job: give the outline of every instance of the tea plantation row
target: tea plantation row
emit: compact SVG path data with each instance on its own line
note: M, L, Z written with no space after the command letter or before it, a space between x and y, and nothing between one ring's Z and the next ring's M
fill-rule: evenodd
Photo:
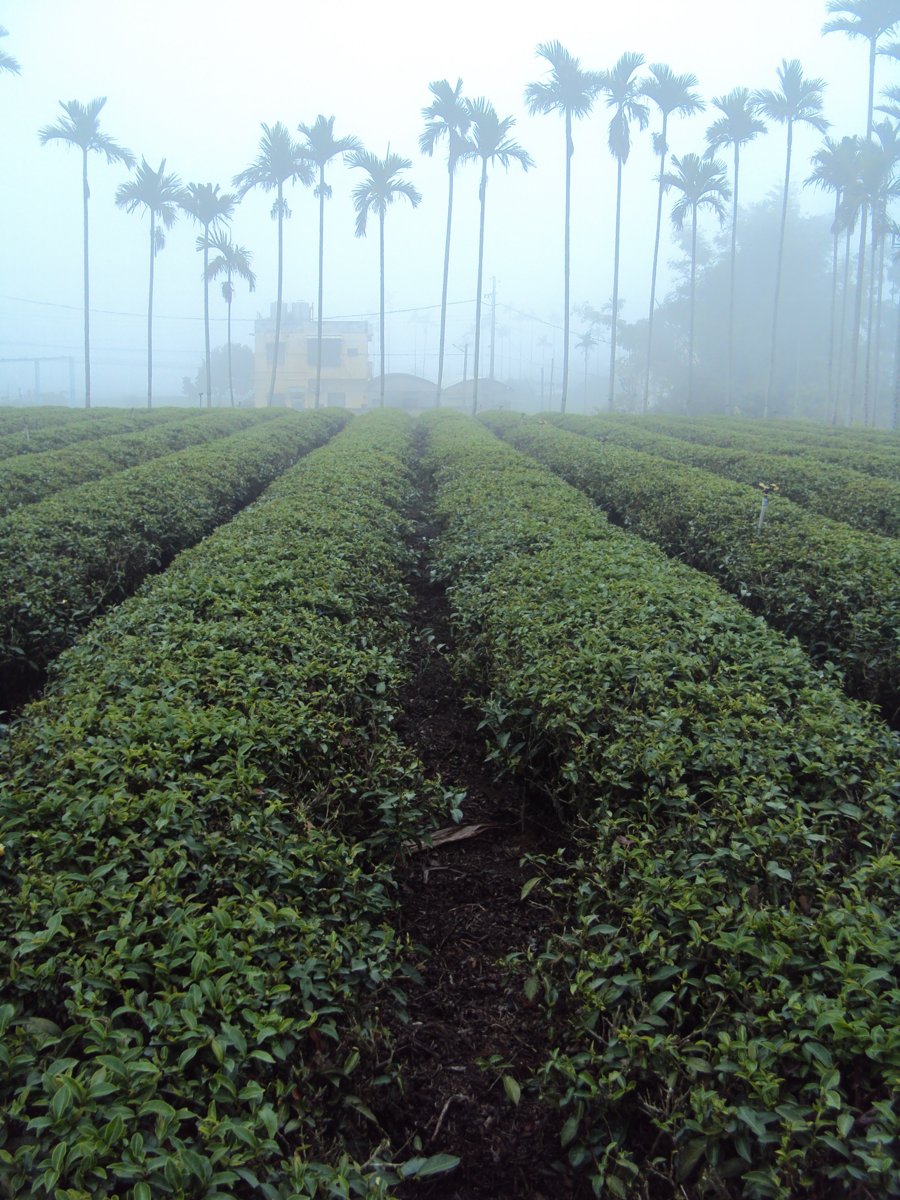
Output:
M436 571L447 584L458 635L460 671L479 700L498 763L543 788L577 846L543 862L537 872L566 918L566 931L533 957L534 985L545 996L558 1047L542 1071L543 1094L562 1109L563 1142L603 1196L713 1196L888 1195L900 1186L896 1092L900 1069L900 997L894 973L900 952L900 874L896 850L898 739L866 709L845 698L805 655L701 576L608 524L590 503L535 463L465 421L435 420L429 459L443 532L435 549Z
M0 516L79 484L104 477L179 450L237 432L281 415L278 409L224 409L198 415L194 412L183 420L162 422L139 432L116 434L88 441L79 441L60 449L19 455L0 460Z
M332 435L348 418L339 410L323 410L317 413L286 413L249 430L165 456L102 479L62 491L38 503L22 507L0 520L0 707L6 707L101 611L130 594L146 575L165 566L178 551L198 541L256 497L284 469Z
M496 431L583 490L616 522L662 547L669 554L712 575L726 589L780 630L799 639L817 662L837 664L850 695L879 704L889 719L897 719L900 688L900 541L865 533L807 512L781 497L770 503L762 530L758 530L761 497L758 489L721 478L706 471L567 432L538 419L497 412L482 418Z
M543 794L562 831L563 850L531 861L529 890L554 909L556 934L510 965L545 1012L554 1049L529 1087L559 1114L561 1168L604 1197L774 1198L891 1195L900 1187L894 1095L900 1074L897 821L898 736L835 686L838 679L701 574L609 523L586 497L471 419L439 412L422 419L424 459L414 462L410 419L388 412L357 420L280 477L258 500L92 625L58 661L45 696L14 724L3 752L0 838L0 1194L226 1200L394 1195L397 1184L453 1168L454 1159L389 1144L385 1117L403 1098L381 1012L417 1002L413 953L394 936L393 866L404 842L438 820L449 799L393 732L410 654L409 515L418 505L437 528L429 568L448 587L459 684L480 711L491 762Z
M43 407L7 411L0 408L0 460L23 454L38 453L61 448L78 442L156 427L166 423L180 421L196 415L196 410L171 407L147 410L105 408L90 410L57 410Z
M0 871L0 1030L0 1175L12 1195L174 1197L346 1195L352 1178L358 1194L382 1195L393 1180L435 1168L422 1159L356 1169L345 1151L369 1146L371 1117L356 1082L377 1093L378 1005L403 1006L404 954L390 927L392 861L402 840L422 828L423 810L444 800L392 732L407 645L405 512L411 500L409 420L392 413L358 423L286 474L261 499L92 627L63 658L46 696L14 727L0 814L5 852Z
M744 484L773 486L783 496L810 511L864 530L893 537L900 535L900 460L895 480L874 476L824 463L809 455L782 455L742 449L713 446L656 433L639 423L613 419L572 416L554 416L549 419L562 428L712 472Z

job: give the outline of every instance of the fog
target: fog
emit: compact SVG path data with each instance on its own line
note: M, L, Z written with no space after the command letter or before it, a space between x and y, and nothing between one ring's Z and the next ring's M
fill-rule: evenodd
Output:
M799 58L807 77L823 77L830 137L866 133L867 43L820 31L827 16L824 0L685 0L608 5L576 3L499 5L462 0L450 10L399 0L380 6L349 0L339 6L185 0L7 0L0 17L9 34L0 48L18 60L22 74L0 73L2 135L7 157L1 204L0 358L72 357L76 400L82 398L81 155L57 142L40 146L37 129L60 120L59 101L107 96L100 128L156 168L161 160L185 182L218 182L224 191L257 154L261 123L311 124L319 113L336 116L335 135L353 134L378 156L389 148L413 160L408 176L424 196L417 210L399 202L388 211L386 226L387 369L436 376L447 181L444 151L431 160L417 151L430 80L462 78L467 97L487 96L499 113L517 119L511 135L533 156L533 170L492 168L488 190L484 270L487 290L496 279L498 377L531 377L561 363L564 136L560 116L528 116L523 96L526 83L546 78L546 64L534 54L538 43L557 39L589 69L610 68L625 50L696 76L705 101L739 87L775 89L781 59ZM93 398L98 402L142 401L146 377L147 219L114 206L115 191L130 173L95 154L90 157ZM574 129L571 305L603 306L612 294L615 163L607 148L608 110L600 103ZM182 217L155 262L154 392L161 402L177 395L203 359L203 299L196 226ZM368 317L372 325L371 362L377 374L378 252L377 221L365 239L355 239L351 189L361 176L336 162L328 170L333 196L326 205L324 317ZM661 120L652 105L649 129L635 138L625 170L620 297L627 322L647 317L659 163L650 141ZM445 384L462 378L464 344L473 340L478 233L478 168L469 164L457 173ZM276 225L270 218L271 194L250 192L235 211L231 236L251 251L258 284L253 295L239 282L233 308L234 339L252 345L254 318L268 313L276 293ZM312 190L294 186L287 194L293 217L285 226L285 301L316 301L318 208ZM741 202L749 207L781 188L784 169L785 127L775 125L742 152ZM688 120L670 119L670 153L704 152L704 132L715 115L707 111ZM33 364L0 363L0 400L22 398L35 385ZM673 237L666 202L658 299L683 275L669 264L684 253ZM800 125L795 131L793 180L802 184L822 135ZM834 198L796 185L796 203L804 213L830 215ZM64 361L41 365L41 390L67 392L70 366ZM211 289L212 345L225 341L225 305L215 284ZM898 64L881 61L877 88L898 80ZM572 353L572 380L583 372L582 356ZM589 370L603 377L602 345ZM715 218L701 218L707 238L717 233ZM572 338L586 326L573 316Z

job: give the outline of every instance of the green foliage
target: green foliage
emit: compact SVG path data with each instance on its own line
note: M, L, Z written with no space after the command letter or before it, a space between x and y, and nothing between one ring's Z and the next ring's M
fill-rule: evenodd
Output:
M234 433L277 415L279 410L265 409L228 409L211 411L200 415L192 413L182 421L167 421L135 433L114 434L94 440L77 442L61 449L20 455L0 461L0 517L25 504L33 503L64 489L132 467L169 453Z
M819 461L815 444L806 446L797 454L780 454L781 440L776 430L768 440L748 439L750 448L742 448L740 437L732 447L714 446L653 432L640 418L559 416L549 417L553 424L569 431L599 438L609 438L613 443L700 468L752 486L763 480L777 484L782 495L810 511L870 532L895 537L900 536L900 482ZM680 427L672 420L673 431ZM900 477L900 462L898 458L897 473Z
M543 1071L543 1095L562 1109L561 1143L573 1166L589 1172L596 1195L790 1198L801 1195L885 1196L900 1186L895 1144L900 1128L892 1102L900 1077L900 997L894 977L900 949L900 875L895 847L900 749L896 735L835 687L833 672L814 669L798 645L765 626L705 577L609 524L580 494L466 419L447 414L425 418L442 532L435 547L435 571L448 584L460 647L459 668L480 696L484 730L498 768L524 775L569 825L572 845L538 863L546 891L556 897L564 930L531 958L556 1043Z
M183 408L167 407L150 410L118 409L113 408L69 409L42 406L37 408L22 407L10 409L0 409L0 459L59 449L82 441L156 427L165 422L183 420L195 414Z
M0 519L0 665L7 690L36 677L101 611L130 594L145 576L164 567L177 552L201 539L251 501L281 472L340 428L348 418L338 410L306 414L287 413L256 428L153 460L104 479L71 488Z
M488 425L588 494L616 522L711 576L755 613L786 634L797 637L818 663L838 666L849 694L879 704L889 718L895 717L900 686L900 546L896 540L865 533L808 513L783 497L769 503L764 528L756 535L760 504L758 488L732 482L703 471L609 443L604 446L556 428L541 420L526 420L510 414L490 414Z
M241 1197L387 1196L390 1181L450 1169L446 1156L387 1165L371 1153L372 1097L388 1083L379 1006L402 1007L400 961L404 950L390 926L393 884L388 864L440 795L393 732L407 640L405 509L411 497L409 419L395 413L353 421L342 435L283 475L261 499L104 617L61 659L49 690L11 729L0 799L0 955L7 966L0 978L0 1178L14 1195Z

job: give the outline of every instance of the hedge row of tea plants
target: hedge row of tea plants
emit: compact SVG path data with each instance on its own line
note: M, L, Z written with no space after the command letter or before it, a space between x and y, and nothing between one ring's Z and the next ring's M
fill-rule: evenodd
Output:
M257 428L159 458L110 477L69 489L0 518L0 707L41 675L49 662L76 637L98 613L128 595L147 574L163 568L178 551L198 541L255 498L278 474L335 433L348 418L337 409L313 413L288 413Z
M12 728L0 812L5 850L0 869L0 1176L12 1196L201 1200L385 1194L392 1179L435 1170L435 1161L354 1168L381 1139L366 1099L388 1086L390 1052L381 1041L379 1007L403 1007L403 949L391 927L393 883L389 863L439 794L393 731L408 639L406 509L412 493L410 419L392 412L362 418L281 478L261 499L102 619L61 660L48 692Z
M900 863L895 849L900 743L870 709L846 698L800 649L743 608L708 579L608 523L580 493L467 419L447 415L428 419L439 533L434 570L446 582L460 647L459 669L479 695L484 729L501 768L528 776L569 825L571 845L539 863L527 888L542 887L564 914L565 930L533 957L529 995L545 1001L556 1047L541 1073L542 1091L561 1108L561 1139L573 1165L589 1172L598 1197L882 1197L900 1186L896 1092L900 1062L900 996L895 975L900 949Z
M790 456L797 455L813 457L820 461L864 473L896 480L900 471L900 438L881 430L874 440L856 438L854 430L836 430L833 435L819 432L801 436L793 435L778 422L737 421L725 418L701 420L653 414L639 420L651 429L690 441L741 449L753 448L759 451ZM638 418L621 418L626 421Z
M758 489L717 477L711 473L612 444L603 445L556 428L544 421L507 414L487 414L484 419L491 428L586 492L617 523L662 547L669 554L708 573L751 610L788 635L797 636L817 663L834 662L843 675L848 694L880 705L888 719L896 719L900 681L900 546L895 539L865 533L808 512L780 496L771 497L762 529L757 531L762 497Z
M59 418L40 420L33 429L29 419L0 425L0 459L31 453L39 453L60 448L83 441L149 428L173 421L183 420L196 415L196 410L169 407L151 410L117 409L76 410L64 419Z
M748 485L775 485L781 495L810 511L881 535L897 537L900 533L900 482L838 467L804 455L783 455L713 446L656 433L635 422L621 422L601 417L555 416L547 418L554 424L571 432L590 436L702 469Z
M36 406L20 405L10 406L2 405L0 409L0 435L29 428L37 429L47 425L60 423L88 415L84 409L74 409L64 405L40 405ZM104 409L94 410L102 413Z
M194 415L181 421L167 421L140 432L114 435L88 441L82 441L57 450L20 455L0 461L0 517L25 504L34 503L64 489L107 476L173 452L229 435L277 416L282 409L265 408L261 409L224 409Z

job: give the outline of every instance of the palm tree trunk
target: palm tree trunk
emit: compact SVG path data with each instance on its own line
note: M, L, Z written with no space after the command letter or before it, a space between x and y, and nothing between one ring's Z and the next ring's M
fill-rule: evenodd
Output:
M274 398L280 341L283 277L283 186L279 180L277 191L277 222L278 230L277 234L278 242L277 265L277 294L275 328L272 369L268 401L269 406L274 405Z
M697 208L695 204L692 215L691 266L690 301L689 351L688 360L688 384L685 411L685 416L690 413L693 396L693 376L694 354L696 282L696 252L698 217Z
M84 301L84 366L85 388L85 408L90 410L91 406L90 338L89 325L89 230L88 211L89 191L87 169L87 149L83 153L83 279Z
M565 115L566 152L565 171L565 207L564 230L564 338L561 407L561 412L565 414L567 398L569 363L570 320L570 227L571 205L571 161L573 153L571 112L567 107Z
M149 277L148 312L147 342L148 346L147 357L147 405L148 409L152 407L152 322L156 237L155 214L151 208L150 219L150 254Z
M384 235L385 223L385 214L383 208L379 215L380 288L380 407L384 407L385 385L385 239Z
M621 198L622 192L622 161L617 158L617 187L614 248L614 273L611 320L611 334L608 407L611 412L614 407L615 383L615 368L617 333L618 290L620 249Z
M895 431L900 430L900 305L898 305L898 313L895 342L894 359L893 405L891 428Z
M207 274L209 253L208 242L209 225L204 225L204 260L203 264L204 278L204 324L205 346L205 360L207 395L207 409L212 407L211 385L210 327L209 322L209 282Z
M771 335L769 369L763 416L767 419L770 414L773 391L776 360L779 308L789 190L792 144L792 121L787 122L787 146L785 176L778 254L776 270L776 280Z
M881 351L883 314L884 264L887 236L885 231L880 240L879 260L878 269L878 286L876 304L876 326L874 364L874 383L872 395L872 405L871 422L873 427L877 427L877 410L880 391L881 365L882 355Z
M663 201L665 189L663 179L667 149L666 140L668 114L663 112L663 121L661 137L663 148L660 155L660 165L658 199L656 225L651 278L651 287L648 325L647 356L642 404L642 411L645 416L649 405L649 391L651 370L656 287L657 283L658 262L661 233Z
M835 326L836 320L837 304L839 244L838 221L841 195L838 189L836 196L833 232L832 290L830 312L829 345L827 369L827 390L829 415L832 426L836 424L837 402L834 386Z
M736 264L736 251L738 208L739 168L739 145L736 141L734 163L734 185L731 240L731 251L729 281L728 349L726 387L726 411L733 416L734 339Z
M875 324L875 300L877 288L876 271L880 238L873 213L873 226L871 244L870 275L867 320L867 333L863 396L863 424L866 428L870 423L870 392L873 345L876 339Z
M449 274L449 267L451 243L451 230L453 199L455 161L452 152L448 156L448 202L442 284L438 373L436 391L436 406L439 408L441 401L445 346L446 320Z
M864 202L861 208L860 217L860 236L858 252L856 295L854 313L854 324L851 345L851 377L847 424L852 424L855 414L857 394L858 371L865 269L865 253L867 234L868 209Z
M474 416L477 412L481 325L482 296L483 276L483 261L487 175L487 160L484 158L480 186L480 214L476 301L475 332L473 375L473 401L472 412Z
M320 403L323 329L323 280L324 258L324 233L325 189L324 164L320 168L319 193L319 231L318 266L317 323L317 356L315 394L314 407L319 409Z
M847 308L850 280L851 239L852 230L848 227L846 235L842 286L840 322L838 344L837 377L834 402L834 415L833 424L837 423L841 395L843 388L843 375L846 334Z
M232 327L231 320L233 291L231 275L230 269L227 278L228 291L227 306L227 343L228 375L230 404L231 408L235 406L233 390L232 361Z

